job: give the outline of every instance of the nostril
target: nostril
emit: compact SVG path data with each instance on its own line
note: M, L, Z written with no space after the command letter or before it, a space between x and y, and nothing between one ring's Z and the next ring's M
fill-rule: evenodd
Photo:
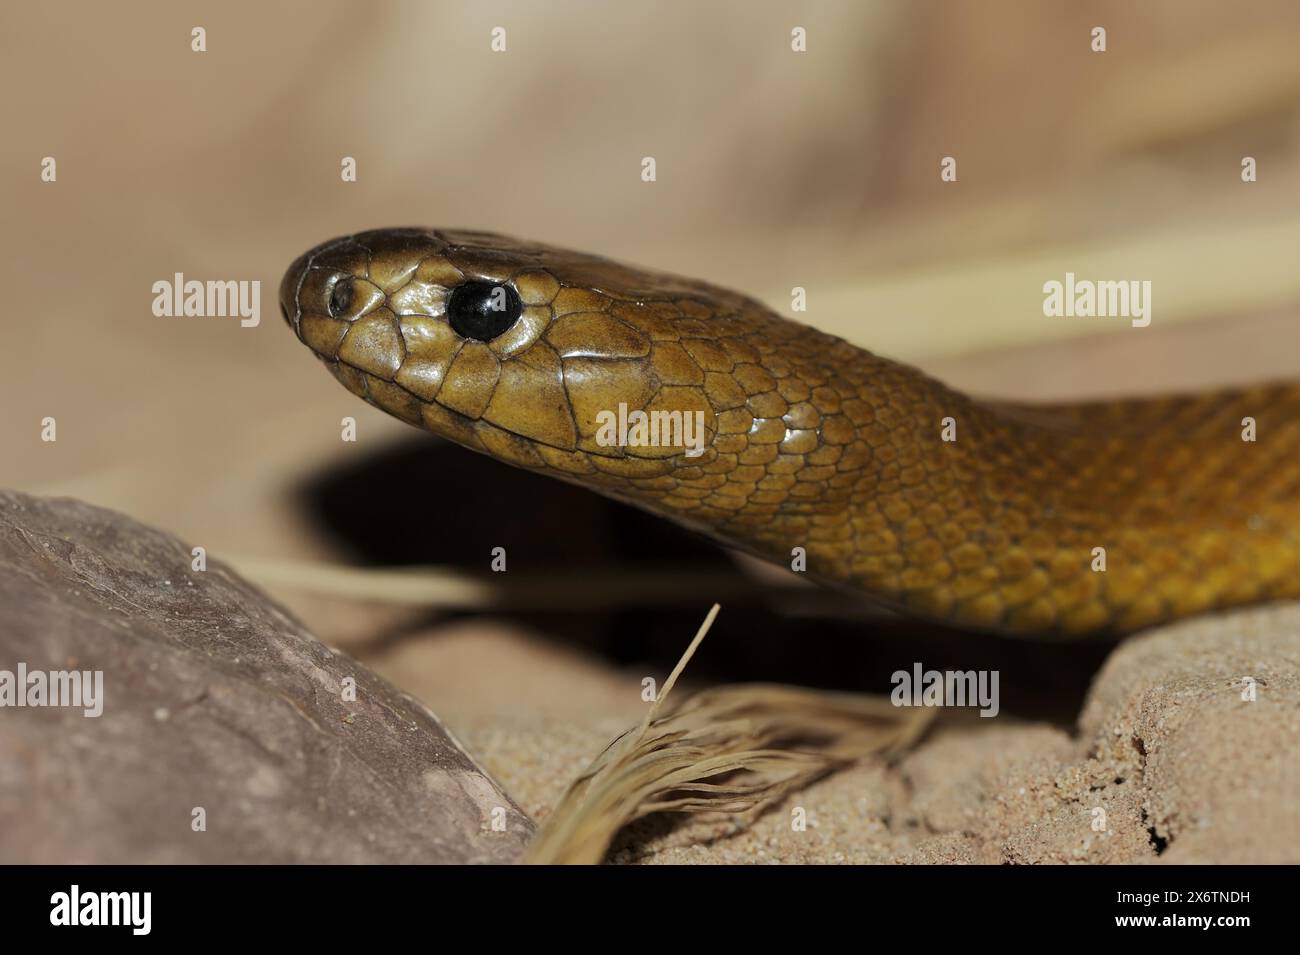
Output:
M349 310L352 304L354 291L352 281L346 277L340 277L334 284L331 290L328 302L328 310L330 315L335 318L340 318Z

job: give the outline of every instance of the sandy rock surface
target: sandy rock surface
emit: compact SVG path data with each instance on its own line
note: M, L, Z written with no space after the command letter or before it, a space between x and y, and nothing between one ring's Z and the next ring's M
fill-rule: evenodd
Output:
M1138 636L1118 646L1098 675L1075 728L1008 718L943 720L917 749L892 765L866 764L829 776L752 821L710 816L684 824L652 819L634 829L615 849L615 861L658 863L780 862L975 863L1299 862L1300 848L1300 604L1278 604L1196 619ZM619 676L583 664L564 675L564 708L552 714L502 713L479 702L444 714L466 743L535 819L543 820L572 777L616 734L636 721L634 678L625 678L624 705L612 707L610 686ZM404 649L405 659L423 658L424 682L407 671L409 688L431 700L443 692L428 676L463 651L460 639ZM538 651L519 633L513 643L501 636L480 661L488 669ZM587 695L601 719L574 715ZM797 808L808 817L804 832L790 825ZM386 673L392 659L377 661Z

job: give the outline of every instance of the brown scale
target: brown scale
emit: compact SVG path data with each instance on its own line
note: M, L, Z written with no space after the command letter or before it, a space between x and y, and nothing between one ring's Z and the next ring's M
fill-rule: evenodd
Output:
M282 281L281 300L287 322L350 391L399 418L509 463L571 481L670 518L726 543L788 566L793 547L806 549L809 572L908 611L977 628L1038 635L1126 632L1201 611L1300 594L1300 385L1280 385L1175 398L1048 406L975 402L918 372L786 319L748 298L707 284L628 267L600 258L485 233L385 228L324 243L295 261ZM629 410L703 412L706 450L692 458L680 447L607 446L597 441L598 415L623 403ZM484 342L458 333L448 312L453 290L469 283L517 291L518 316L506 330ZM1255 443L1240 437L1245 416L1258 422ZM956 441L942 440L945 418L955 419ZM1105 572L1092 569L1098 547L1105 549Z

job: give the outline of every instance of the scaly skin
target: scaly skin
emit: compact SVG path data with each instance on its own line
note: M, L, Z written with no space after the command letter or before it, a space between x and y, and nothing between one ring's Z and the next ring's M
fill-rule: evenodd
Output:
M1209 609L1300 595L1300 385L1288 384L1165 399L1054 406L1024 406L977 402L915 371L783 318L746 297L694 281L630 268L603 259L485 233L387 228L324 243L294 262L283 280L280 297L287 322L350 391L399 418L509 463L576 483L656 513L785 566L795 546L805 548L809 572L910 612L977 628L1040 636L1123 633ZM681 448L604 446L596 441L597 414L622 404L630 409L702 411L706 430L705 452L690 458ZM525 307L513 327L486 343L460 337L445 314L451 288L471 279L514 287ZM1257 441L1242 441L1242 418L1256 419ZM942 440L945 418L955 420L955 441ZM1094 548L1105 548L1105 571L1094 570Z

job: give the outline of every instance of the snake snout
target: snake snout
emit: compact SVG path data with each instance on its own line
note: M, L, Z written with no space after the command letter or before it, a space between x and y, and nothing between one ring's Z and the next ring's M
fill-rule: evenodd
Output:
M310 253L305 253L297 258L286 271L280 284L279 299L281 316L301 339L301 334L299 324L301 313L298 297L298 293L307 269Z

